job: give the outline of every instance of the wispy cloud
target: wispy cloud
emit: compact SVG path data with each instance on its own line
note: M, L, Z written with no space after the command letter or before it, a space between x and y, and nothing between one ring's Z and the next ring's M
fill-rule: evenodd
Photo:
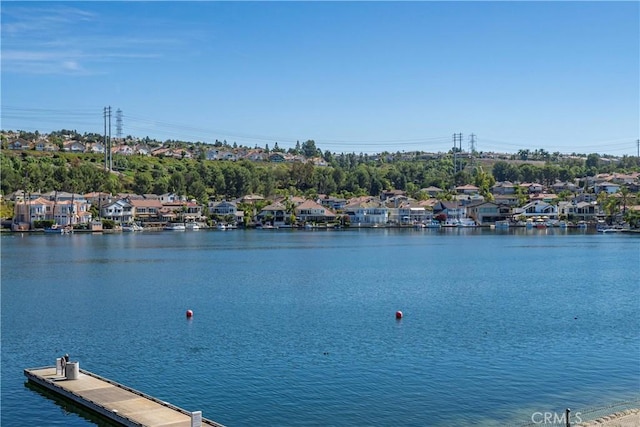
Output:
M65 5L41 5L27 6L23 3L15 7L10 2L2 6L2 72L14 72L34 74L58 74L81 75L102 74L109 71L105 64L117 66L121 62L157 59L163 57L163 49L173 41L162 37L136 37L128 38L124 35L118 35L113 28L114 23L107 22L97 13Z

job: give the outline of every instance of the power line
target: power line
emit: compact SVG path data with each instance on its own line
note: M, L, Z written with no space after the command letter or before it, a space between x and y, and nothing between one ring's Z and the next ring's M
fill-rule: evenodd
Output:
M377 139L347 138L326 138L310 135L306 137L279 136L240 132L214 128L194 126L151 119L142 115L128 114L127 118L129 133L133 131L152 136L160 134L173 135L173 139L187 141L198 141L227 140L252 145L253 143L261 145L277 142L281 144L295 144L300 140L313 139L317 145L337 149L348 145L350 149L361 150L365 152L396 151L400 149L413 149L427 151L448 151L447 146L450 137L440 136L417 138ZM61 122L74 123L71 125L62 125L63 128L82 126L95 129L100 127L98 113L102 107L89 106L78 108L57 109L20 107L15 106L3 106L0 112L2 118L16 121L36 123L40 126L50 124L54 126ZM635 138L621 138L570 145L554 143L539 144L553 147L548 151L561 152L582 152L633 153L633 147L640 156L640 143ZM483 141L484 150L511 152L521 149L534 149L536 144L529 141L507 141L488 138L484 136ZM123 123L120 108L116 112L116 137L123 138ZM472 133L469 149L472 153L477 149L475 135ZM456 136L453 146L462 150L461 143Z

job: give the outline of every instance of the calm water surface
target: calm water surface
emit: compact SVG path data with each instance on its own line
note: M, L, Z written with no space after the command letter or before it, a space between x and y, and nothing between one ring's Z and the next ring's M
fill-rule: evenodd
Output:
M211 231L59 236L10 234L1 236L2 379L1 420L2 426L37 425L91 426L99 422L25 386L24 368L51 365L60 354L69 353L85 368L230 426L276 425L389 426L503 425L529 423L533 412L593 407L635 398L640 394L640 236L617 234L589 234L544 230L498 232L486 230L375 230L335 231ZM185 318L187 308L195 311L192 321ZM400 322L393 317L398 309L405 314Z

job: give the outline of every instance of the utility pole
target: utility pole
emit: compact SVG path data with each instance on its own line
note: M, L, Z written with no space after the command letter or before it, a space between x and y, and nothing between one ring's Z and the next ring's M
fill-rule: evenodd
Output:
M112 171L113 165L111 150L111 107L104 107L103 113L104 117L104 138L105 160L105 170Z
M105 171L108 171L108 153L107 132L107 109L105 106L103 110L104 128L104 133L103 144L105 156Z
M113 169L112 149L111 132L111 108L112 107L108 106L108 124L109 132L108 136L109 144L109 170L112 171Z
M457 150L456 149L457 135L455 132L453 135L453 153L454 173L454 178L457 171L457 153L456 155Z
M636 141L637 145L637 157L639 157L640 159L640 139L639 139Z

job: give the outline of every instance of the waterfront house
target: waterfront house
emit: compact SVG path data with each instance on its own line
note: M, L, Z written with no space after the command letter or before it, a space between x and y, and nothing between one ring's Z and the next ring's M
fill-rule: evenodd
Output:
M528 203L522 207L513 209L513 216L524 216L527 218L531 218L541 216L545 216L549 219L558 219L558 210L557 206L551 204L540 200L536 200Z
M24 197L21 201L17 201L14 207L14 223L21 224L28 224L31 229L33 226L34 222L49 219L53 219L53 202L40 196L32 200L27 200Z
M222 201L209 201L208 206L208 211L210 215L221 216L226 216L224 217L232 216L235 223L242 223L244 216L244 211L238 211L236 202Z
M389 206L389 222L397 224L406 225L425 223L431 222L432 218L432 211L428 210L417 201L415 200L406 200L396 206Z
M162 204L160 200L138 199L129 199L129 203L133 206L133 213L134 219L139 221L146 222L160 222L159 213L162 208Z
M14 209L14 223L27 223L32 229L35 221L49 220L55 223L63 226L84 223L88 223L92 220L92 216L90 212L90 204L81 198L78 200L67 199L63 200L52 200L46 197L39 196L35 199L16 203Z
M297 220L301 222L317 222L324 223L333 222L336 218L336 214L320 204L311 200L307 200L295 206L294 213Z
M275 202L265 207L258 213L257 218L258 221L263 224L269 224L275 226L281 226L285 225L288 221L288 215L286 211L286 207L282 203L278 202Z
M365 197L363 201L362 198L357 198L347 202L345 208L345 212L349 217L351 225L358 226L373 226L385 224L389 221L389 209L380 201L370 197Z
M91 221L92 217L89 211L92 204L85 199L84 195L75 193L51 191L42 195L44 197L53 202L53 210L50 216L44 219L53 219L56 224L63 225L72 225L82 223L87 223Z
M471 204L466 206L468 216L474 220L477 224L482 225L495 224L496 221L502 221L508 219L511 213L511 208L508 206L486 201Z
M176 220L183 221L198 221L203 219L202 212L202 206L195 201L182 201L166 202L162 203L162 208L158 211L161 221L172 221Z
M434 216L436 217L440 215L444 216L448 222L455 223L460 222L462 219L467 217L467 211L465 206L458 201L438 201L434 206Z
M567 202L561 201L558 205L558 209L559 215L564 215L570 220L596 221L598 214L598 205L594 202Z
M101 218L111 220L117 223L129 223L133 221L134 214L134 210L133 206L130 202L125 199L120 199L113 202L107 203L102 206L100 212Z
M214 215L226 216L229 215L235 216L237 211L237 207L236 203L224 200L222 201L209 201L208 208L209 214Z

